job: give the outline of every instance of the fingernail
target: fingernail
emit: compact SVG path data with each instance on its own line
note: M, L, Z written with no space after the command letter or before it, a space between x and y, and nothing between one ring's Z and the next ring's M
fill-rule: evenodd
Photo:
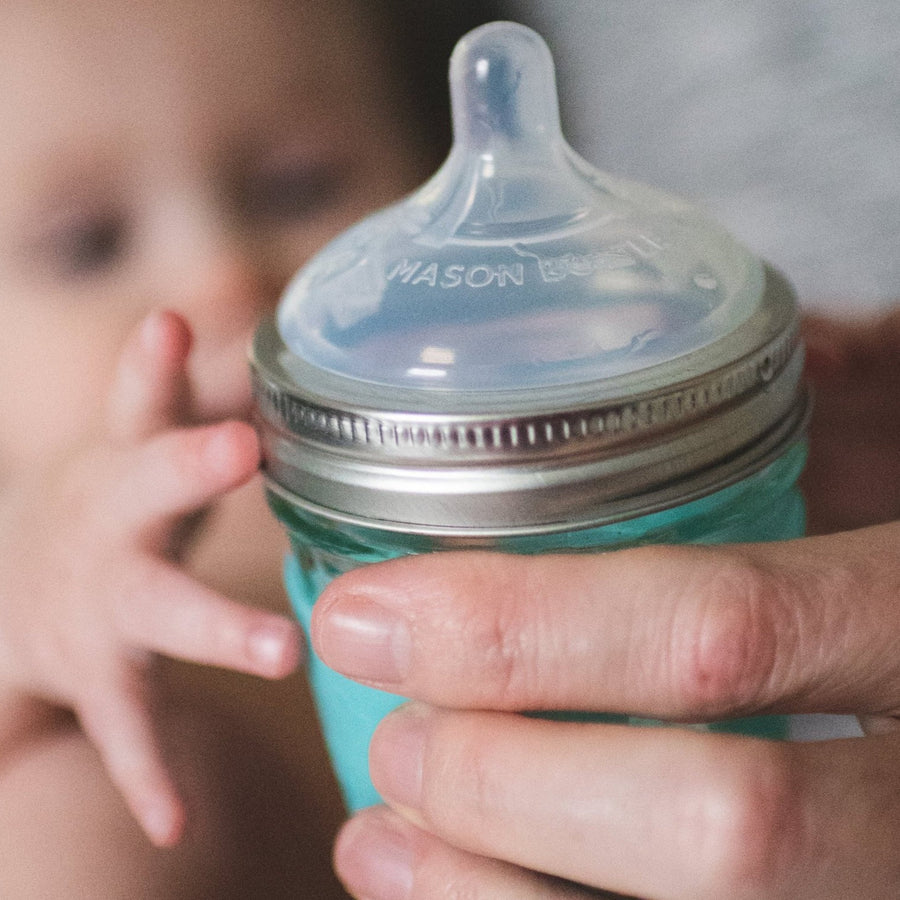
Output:
M376 730L370 745L369 758L371 776L376 789L384 799L395 805L414 811L421 807L423 783L423 768L430 717L426 707L416 703L408 703L383 719Z
M140 813L141 824L154 845L161 847L168 847L177 843L181 833L183 823L178 811L163 801L148 801L143 806Z
M364 813L347 824L341 834L335 851L335 866L346 887L356 896L364 897L368 900L406 900L412 894L415 851L407 835L391 825L382 811Z
M248 637L248 649L255 662L268 673L286 674L294 669L299 659L300 646L296 631L287 623L268 623L258 628Z
M205 436L205 440L202 447L203 461L208 468L218 473L230 473L236 469L241 450L236 439L240 436L234 428L219 426L211 429Z
M411 640L408 624L404 618L393 611L362 597L346 596L332 604L320 619L315 635L316 650L326 664L347 676L387 684L396 684L402 681L408 672L411 650Z
M139 328L138 334L140 343L143 350L147 352L155 352L162 333L162 328L163 316L157 311L153 311L145 317Z

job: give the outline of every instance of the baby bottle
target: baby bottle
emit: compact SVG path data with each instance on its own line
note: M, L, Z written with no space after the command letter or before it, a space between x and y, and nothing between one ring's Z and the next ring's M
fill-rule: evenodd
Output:
M301 270L287 289L275 316L261 323L253 343L252 368L269 503L291 537L285 582L298 617L307 628L313 604L328 581L353 567L407 554L465 548L493 548L508 552L597 552L641 544L776 540L801 535L805 514L796 482L805 458L804 430L807 408L795 297L788 283L693 206L661 192L598 172L575 153L561 135L552 59L543 39L525 26L502 22L482 26L460 41L449 62L455 143L441 169L415 193L346 230ZM335 769L350 810L379 801L368 777L367 745L378 720L403 699L349 681L311 658L310 680ZM708 726L777 736L784 720L768 718Z

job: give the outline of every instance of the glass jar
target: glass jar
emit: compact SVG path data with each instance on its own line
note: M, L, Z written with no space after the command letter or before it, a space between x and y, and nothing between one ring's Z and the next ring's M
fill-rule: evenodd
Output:
M331 578L353 567L411 553L473 548L519 553L598 552L644 544L779 540L802 534L804 506L796 484L805 456L806 396L796 299L788 283L689 203L599 172L575 154L561 136L550 52L534 31L511 23L492 23L471 33L455 48L450 68L455 140L448 160L422 189L341 234L301 270L287 289L276 316L259 324L251 359L268 499L292 539L285 580L297 615L307 628L314 600ZM350 809L378 801L367 776L367 745L376 722L401 699L346 680L312 658L311 681L329 748ZM773 736L783 734L784 720L773 718L710 726Z

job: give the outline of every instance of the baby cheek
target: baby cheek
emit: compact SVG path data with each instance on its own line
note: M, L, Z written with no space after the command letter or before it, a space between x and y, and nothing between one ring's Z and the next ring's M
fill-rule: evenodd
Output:
M0 366L0 383L15 385L15 389L0 392L0 466L4 472L25 467L32 469L48 464L81 444L101 423L115 361L103 349L102 340L80 345L56 339L34 342L20 341Z

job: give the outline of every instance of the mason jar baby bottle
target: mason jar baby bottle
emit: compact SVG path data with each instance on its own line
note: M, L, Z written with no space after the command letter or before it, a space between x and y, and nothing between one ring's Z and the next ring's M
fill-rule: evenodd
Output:
M420 190L344 232L304 267L288 287L275 316L261 323L253 343L252 368L269 503L291 537L286 584L297 615L307 627L316 597L331 578L353 567L405 554L474 547L525 553L553 551L591 552L649 543L778 540L801 534L805 515L796 481L803 464L806 410L796 300L787 282L691 205L664 193L597 172L567 145L560 131L552 61L544 41L525 26L493 22L460 41L449 64L455 143L442 168ZM349 808L378 802L367 773L367 745L376 724L401 698L350 682L312 657L310 677L324 733ZM780 720L764 719L721 726L777 734Z

